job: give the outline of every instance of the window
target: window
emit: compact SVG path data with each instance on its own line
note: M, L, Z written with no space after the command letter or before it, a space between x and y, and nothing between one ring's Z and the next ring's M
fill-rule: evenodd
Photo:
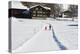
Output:
M40 13L40 11L37 12Z
M33 16L36 16L34 13Z
M43 15L44 17L46 16L44 15Z
M42 11L39 12L42 13Z
M38 11L38 13L42 13L42 11Z
M41 14L40 16L42 16Z
M45 12L42 13L45 14Z
M38 8L35 9L38 10Z
M41 16L39 14L36 16Z
M33 13L36 13L36 11L33 11Z
M39 9L42 10L42 8Z

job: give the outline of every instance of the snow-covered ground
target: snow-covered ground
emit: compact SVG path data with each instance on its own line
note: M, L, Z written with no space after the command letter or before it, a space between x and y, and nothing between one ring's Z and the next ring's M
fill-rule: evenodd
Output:
M32 37L42 28L43 24L42 23L37 21L36 19L36 21L34 20L20 19L12 18L12 27L11 25L12 29L12 49L15 49L20 46L26 41L30 39Z
M69 21L71 20L67 21L64 21L60 20L62 21L56 20L36 20L32 19L34 20L28 19L20 19L12 18L12 49L15 49L11 51L16 52L22 52L27 51L25 52L29 51L27 52L32 51L38 51L53 50L60 50L60 46L59 45L61 44L67 48L65 49L69 49L73 50L78 48L77 44L78 46L78 25L77 27L78 23L77 21ZM48 23L52 25L54 32L53 34L51 29L51 31L49 30L45 31L44 28L46 26L48 26ZM56 34L55 35L55 36L52 35Z

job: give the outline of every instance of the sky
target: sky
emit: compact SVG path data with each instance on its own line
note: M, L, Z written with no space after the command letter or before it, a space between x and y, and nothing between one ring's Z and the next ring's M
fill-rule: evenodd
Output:
M66 10L68 9L69 5L65 4L63 4L63 9Z
M21 2L17 1L19 2L13 1L12 3L12 7L14 8L18 8L27 9L25 8L29 9L28 8L22 5ZM64 3L62 7L64 11L68 9L69 5L65 4Z

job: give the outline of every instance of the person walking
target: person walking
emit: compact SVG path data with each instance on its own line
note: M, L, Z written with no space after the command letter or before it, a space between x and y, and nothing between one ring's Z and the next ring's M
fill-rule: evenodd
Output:
M51 24L49 24L49 30L51 30Z
M47 30L47 26L45 26L45 30Z

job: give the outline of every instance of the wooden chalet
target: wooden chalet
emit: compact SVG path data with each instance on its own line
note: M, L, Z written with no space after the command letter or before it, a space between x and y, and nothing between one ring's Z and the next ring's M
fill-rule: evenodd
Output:
M30 6L30 10L32 13L32 17L36 17L39 18L37 17L44 18L51 16L50 15L51 9L49 7L45 7L40 5L36 5L31 7Z

